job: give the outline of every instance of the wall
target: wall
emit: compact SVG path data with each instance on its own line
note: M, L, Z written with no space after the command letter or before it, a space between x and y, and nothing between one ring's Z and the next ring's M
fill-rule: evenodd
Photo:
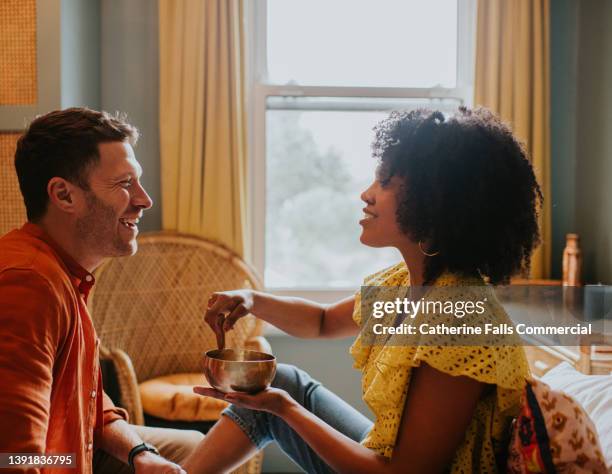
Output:
M552 276L557 279L562 277L561 258L567 233L576 232L576 132L577 88L578 22L579 4L573 0L555 0L550 4L551 12L551 49L550 53L551 87L551 193L552 229Z
M101 107L108 111L121 111L127 113L130 122L137 126L142 133L135 152L143 168L142 182L155 203L153 208L145 213L140 227L142 231L159 230L161 226L160 174L158 104L158 0L101 0Z
M557 0L551 3L551 116L553 232L553 276L561 277L560 261L566 232L578 232L582 238L584 280L588 283L612 283L612 135L609 131L612 115L612 93L609 86L612 80L612 32L609 27L612 21L612 2L604 0L575 1L571 0Z
M100 49L100 0L62 0L61 5L61 107L86 106L95 109L100 109Z
M578 54L578 81L577 92L578 100L576 128L576 160L577 164L576 183L576 228L582 236L586 281L612 284L612 134L610 128L612 121L612 28L612 2L605 0L590 0L580 2Z

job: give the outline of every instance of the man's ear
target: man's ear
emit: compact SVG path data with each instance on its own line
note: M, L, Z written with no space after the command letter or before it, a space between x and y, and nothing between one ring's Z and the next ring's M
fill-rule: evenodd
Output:
M47 183L47 190L50 202L64 212L73 213L75 210L75 186L63 178L59 177L54 177Z

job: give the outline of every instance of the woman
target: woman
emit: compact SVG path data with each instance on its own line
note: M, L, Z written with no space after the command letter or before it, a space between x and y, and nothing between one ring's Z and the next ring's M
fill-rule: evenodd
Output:
M351 348L356 367L362 371L363 397L375 416L374 424L298 368L280 364L272 387L256 395L224 394L197 386L196 393L224 399L232 403L184 466L189 473L224 472L238 465L273 440L307 472L377 473L414 472L497 472L511 418L516 412L528 368L523 350L515 346L403 346L385 342L367 345L359 335ZM394 112L375 128L374 155L379 161L376 179L361 196L365 204L360 242L371 247L396 246L404 261L365 279L365 286L458 287L506 283L512 275L528 270L532 251L538 242L537 208L543 198L526 154L509 129L488 111L461 109L447 121L439 111ZM238 290L214 294L204 320L218 332L230 330L237 319L251 313L294 336L312 338L357 336L362 325L360 294L328 306L301 299L280 297L250 290ZM492 321L503 321L506 316L499 305L491 305L485 316Z

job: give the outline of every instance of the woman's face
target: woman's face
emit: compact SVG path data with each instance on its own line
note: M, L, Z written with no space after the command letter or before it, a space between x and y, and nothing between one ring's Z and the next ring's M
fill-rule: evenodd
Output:
M383 185L377 175L372 184L361 194L361 198L366 204L363 210L363 217L359 223L362 227L360 241L365 245L373 247L398 247L404 245L408 240L407 234L402 233L396 220L397 196L403 184L403 179L395 176Z

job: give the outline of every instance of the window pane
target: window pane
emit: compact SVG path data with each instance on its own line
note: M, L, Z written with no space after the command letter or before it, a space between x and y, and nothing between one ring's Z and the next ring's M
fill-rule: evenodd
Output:
M456 109L457 102L410 101L361 99L312 98L288 99L274 97L268 99L267 119L266 241L265 286L273 287L358 287L365 276L399 261L399 253L393 249L375 249L364 246L359 240L361 229L358 223L361 218L364 205L359 195L373 180L376 161L371 155L372 127L388 115L388 108L410 108L427 105L443 110Z
M303 85L406 87L456 87L457 28L457 0L267 0L267 39L268 81L277 84L295 83Z

